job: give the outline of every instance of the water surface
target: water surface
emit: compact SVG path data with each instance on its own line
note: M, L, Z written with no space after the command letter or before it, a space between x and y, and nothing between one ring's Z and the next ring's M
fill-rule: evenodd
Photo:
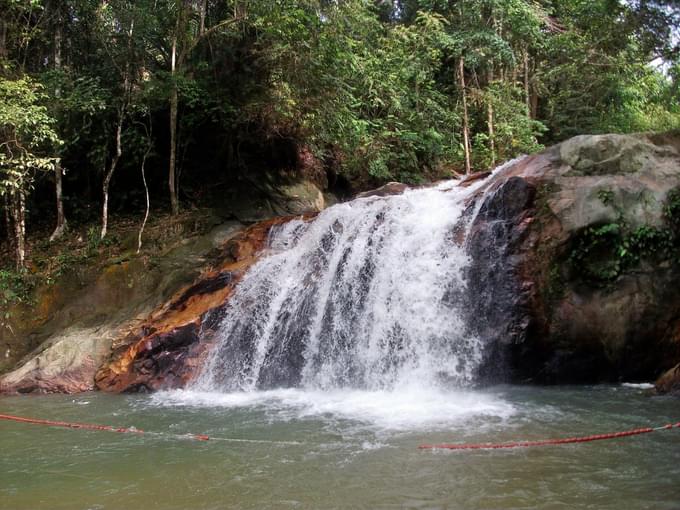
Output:
M250 508L390 508L501 509L680 509L680 429L587 444L515 450L451 452L417 450L420 443L528 440L616 431L680 421L680 401L667 397L648 397L642 388L623 386L540 388L506 386L480 391L427 392L405 388L388 392L343 390L324 392L293 390L224 394L188 392L128 396L99 394L0 398L0 413L52 419L137 427L160 435L137 435L62 429L0 421L0 509L199 509ZM178 439L175 434L205 433L216 439L206 442Z

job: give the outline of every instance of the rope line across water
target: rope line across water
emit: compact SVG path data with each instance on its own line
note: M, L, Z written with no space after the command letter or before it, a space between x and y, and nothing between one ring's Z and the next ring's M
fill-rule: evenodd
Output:
M458 443L426 444L420 445L418 449L437 449L460 450L489 449L504 449L591 442L593 441L618 438L644 434L662 430L669 430L675 428L680 428L680 422L654 427L647 427L611 433L568 438L510 442L504 443ZM293 441L277 441L211 437L204 434L172 434L156 432L146 432L135 427L115 427L107 425L47 420L0 414L0 420L12 421L16 422L75 429L151 435L156 436L203 441L214 440L220 441L250 443L262 443L300 445L301 443Z
M0 414L0 420L4 420L25 423L66 428L87 430L104 431L123 433L172 436L176 438L197 440L202 441L207 441L211 437L201 434L187 434L183 435L146 432L140 429L133 427L116 427L105 425L47 420L15 416L11 415Z
M0 420L12 421L16 422L74 429L128 433L149 436L171 438L185 440L210 441L217 441L241 443L267 444L282 445L299 445L303 443L293 441L282 441L236 438L228 438L214 437L203 434L195 434L191 433L183 434L178 434L146 431L133 427L115 427L106 425L72 422L57 421L31 418L0 414Z
M669 430L673 428L680 428L680 422L676 422L657 427L647 427L612 433L591 435L587 436L529 441L521 441L502 443L462 443L424 444L419 446L419 449L436 449L459 450L494 449L503 449L520 448L577 443L582 443L600 440L612 439L644 434L662 430Z

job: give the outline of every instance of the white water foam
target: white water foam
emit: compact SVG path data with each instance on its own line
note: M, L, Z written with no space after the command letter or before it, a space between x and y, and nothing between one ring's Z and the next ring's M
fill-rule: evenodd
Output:
M451 427L477 419L505 421L515 413L515 407L488 393L466 390L425 392L421 388L401 389L393 391L373 391L341 389L328 391L299 389L292 388L262 391L221 393L184 390L160 392L152 396L153 405L167 406L263 410L274 420L309 419L319 419L324 421L349 420L380 430L392 431L432 430Z
M631 388L648 390L646 389L652 389L655 387L654 384L650 383L629 383L625 382L621 384L621 386Z

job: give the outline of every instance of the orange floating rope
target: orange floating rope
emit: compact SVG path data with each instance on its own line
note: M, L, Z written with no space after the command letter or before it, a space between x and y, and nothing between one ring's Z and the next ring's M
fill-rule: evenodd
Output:
M491 449L503 449L520 448L577 443L582 443L600 440L611 439L649 433L661 430L668 430L674 428L680 428L680 422L652 428L648 427L619 432L567 438L530 441L522 441L502 443L487 443L435 444L428 444L420 445L418 449L437 449L460 450Z
M17 416L0 414L0 420L4 420L25 423L75 429L116 432L120 433L145 434L160 435L157 433L148 433L140 429L133 427L116 427L105 425L72 422L56 421L40 419L21 417ZM201 434L188 434L184 435L170 434L160 434L185 439L191 439L203 441L210 440L209 436Z

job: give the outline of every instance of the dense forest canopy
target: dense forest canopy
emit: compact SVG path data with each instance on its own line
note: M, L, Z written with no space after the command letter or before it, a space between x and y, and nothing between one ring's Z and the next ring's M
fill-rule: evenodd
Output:
M680 127L680 7L672 0L19 0L0 0L0 205L3 217L2 231L19 268L24 267L26 231L34 222L51 221L53 241L65 233L67 222L100 220L99 238L106 237L110 204L142 210L145 196L152 196L154 206L177 213L194 199L189 190L210 189L213 183L262 178L263 172L302 172L309 166L330 174L329 186L340 181L357 189L392 180L419 182L489 168L502 161L577 134L663 130Z

